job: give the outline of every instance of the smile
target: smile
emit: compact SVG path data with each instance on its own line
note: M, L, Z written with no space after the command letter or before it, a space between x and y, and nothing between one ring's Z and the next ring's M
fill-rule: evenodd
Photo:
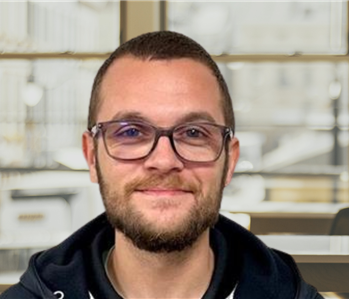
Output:
M148 189L136 190L136 192L140 192L146 195L157 196L179 196L187 194L192 192L184 190L179 189L175 189L157 188L150 188Z

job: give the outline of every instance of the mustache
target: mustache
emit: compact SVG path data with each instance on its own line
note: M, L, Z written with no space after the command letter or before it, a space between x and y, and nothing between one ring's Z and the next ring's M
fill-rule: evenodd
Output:
M135 179L133 181L129 182L125 185L125 191L126 195L131 195L134 191L138 190L154 188L160 187L165 188L178 189L194 193L194 194L199 193L201 189L198 185L191 182L185 181L179 176L175 174L169 175L163 176L153 175Z

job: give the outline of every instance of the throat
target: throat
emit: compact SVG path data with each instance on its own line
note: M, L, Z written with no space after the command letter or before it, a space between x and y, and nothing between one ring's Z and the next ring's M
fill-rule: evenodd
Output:
M107 275L116 292L124 298L159 298L163 299L170 298L202 298L210 284L214 269L214 254L210 247L194 248L189 249L184 252L155 254L146 252L132 252L138 249L129 250L125 253L119 242L117 247L110 250L105 265ZM133 283L137 280L137 284Z

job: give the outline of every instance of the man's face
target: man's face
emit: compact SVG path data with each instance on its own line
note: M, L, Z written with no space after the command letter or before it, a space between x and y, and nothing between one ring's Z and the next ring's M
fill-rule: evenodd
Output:
M132 241L138 248L154 252L164 252L179 251L193 244L204 231L216 222L220 205L223 187L230 182L239 152L236 138L231 142L228 156L225 150L217 161L208 163L196 163L186 162L177 157L172 148L168 137L161 137L154 151L146 158L135 161L127 161L115 160L108 156L101 137L97 141L98 150L94 150L91 138L86 134L84 138L84 152L90 167L91 179L99 183L108 218L112 225ZM183 59L143 61L133 57L123 57L114 62L103 79L100 97L102 102L97 117L97 122L116 120L130 120L145 121L155 126L167 128L187 122L208 121L224 125L224 120L221 104L221 95L215 78L207 67L200 63L190 59Z

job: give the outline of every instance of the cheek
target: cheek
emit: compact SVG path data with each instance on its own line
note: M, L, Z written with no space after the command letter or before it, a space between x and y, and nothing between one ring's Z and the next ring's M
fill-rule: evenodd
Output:
M123 170L120 167L118 161L112 159L108 156L104 150L104 149L99 148L99 150L97 154L98 159L97 160L97 167L99 175L98 176L103 179L104 183L111 187L112 189L115 184L119 185L120 180L121 181L123 177L122 172L123 174Z
M137 178L142 177L141 170L141 166L134 162L127 162L129 163L117 161L111 158L105 153L101 152L98 156L98 160L100 176L103 178L104 183L108 185L110 190L114 190L122 193L125 185L131 181Z
M200 183L202 189L202 193L205 194L214 193L221 189L222 189L223 172L224 168L224 165L220 160L216 162L216 165L210 167L198 169L197 170L192 172L188 177L192 177L191 180L195 179L194 180Z

